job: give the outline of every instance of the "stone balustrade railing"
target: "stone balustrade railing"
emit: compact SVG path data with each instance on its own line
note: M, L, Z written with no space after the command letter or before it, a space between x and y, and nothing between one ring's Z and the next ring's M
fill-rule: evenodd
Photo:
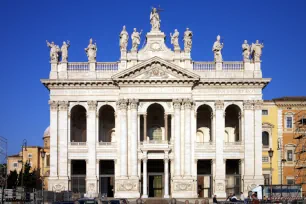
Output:
M198 71L208 71L215 70L215 62L203 62L197 61L199 62L194 61L196 62L193 62L193 70Z
M169 144L169 141L165 140L149 140L141 142L141 144Z
M70 142L70 145L73 146L86 146L87 143L85 142Z
M99 71L109 71L114 72L118 71L118 62L97 62L96 65L96 70Z
M102 146L115 146L118 144L115 142L101 142L100 140L99 145Z
M240 71L244 70L244 65L242 61L234 61L232 62L223 62L222 66L222 70L232 70L230 71L235 70Z
M89 66L88 62L70 62L72 63L68 63L67 68L68 71L89 71Z
M243 143L241 141L237 141L235 142L224 142L225 145L228 146L240 145Z

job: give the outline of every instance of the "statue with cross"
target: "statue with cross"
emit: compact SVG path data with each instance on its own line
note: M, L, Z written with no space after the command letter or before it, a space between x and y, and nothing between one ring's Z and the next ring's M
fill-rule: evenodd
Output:
M150 21L151 27L152 25L151 31L160 31L160 24L161 20L160 19L159 12L163 11L161 10L163 9L158 9L153 7L150 14Z

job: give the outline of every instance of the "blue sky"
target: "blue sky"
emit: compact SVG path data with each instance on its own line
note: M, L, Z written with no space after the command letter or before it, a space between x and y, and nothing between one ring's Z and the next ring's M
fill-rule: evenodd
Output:
M187 26L194 32L192 54L192 60L213 61L212 44L219 33L224 39L223 57L225 61L241 60L241 45L244 39L254 43L256 39L265 41L262 59L263 77L272 78L272 82L263 91L265 99L291 95L306 95L305 87L306 31L306 1L302 0L287 1L281 0L261 0L255 1L233 0L205 1L201 0L188 1L152 0L108 1L54 0L50 1L38 0L34 1L28 0L1 0L0 5L0 39L1 43L0 104L1 109L0 120L0 135L8 139L9 154L17 153L24 138L28 140L28 145L42 145L42 138L44 130L49 124L49 92L39 81L43 78L48 78L50 69L49 54L45 41L49 40L61 45L63 40L70 40L69 61L86 61L84 49L88 44L89 37L93 37L99 48L97 56L97 61L117 61L119 57L118 37L123 25L126 25L128 32L131 33L133 28L143 29L144 33L150 30L149 17L151 6L159 6L165 10L161 14L161 28L167 35L167 43L170 47L169 33L177 28L182 35Z

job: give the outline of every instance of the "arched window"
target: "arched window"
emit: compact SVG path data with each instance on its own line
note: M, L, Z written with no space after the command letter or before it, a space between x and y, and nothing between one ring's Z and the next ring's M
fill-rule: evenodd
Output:
M114 117L115 112L112 106L108 105L105 105L101 107L99 111L99 142L114 142L116 141L115 134L115 115Z
M151 105L150 105L147 110L147 127L148 132L147 132L150 140L163 140L165 136L164 120L164 116L165 112L163 107L159 104L155 103Z
M227 107L225 111L225 131L228 135L228 139L227 137L228 142L235 142L240 141L240 133L241 127L240 129L241 124L241 120L240 115L241 111L239 107L236 105L232 104ZM225 136L226 138L226 133Z
M263 146L268 147L269 145L269 133L265 131L263 132L262 133L262 142Z
M197 110L197 142L207 142L212 141L212 119L211 114L212 116L212 110L210 106L206 105L201 105Z

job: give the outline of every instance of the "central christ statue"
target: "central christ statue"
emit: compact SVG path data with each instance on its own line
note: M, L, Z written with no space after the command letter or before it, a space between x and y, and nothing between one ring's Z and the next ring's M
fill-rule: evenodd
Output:
M152 25L151 31L160 31L160 20L161 22L159 15L159 10L155 9L157 8L152 8L152 10L150 14L150 21L151 27Z

